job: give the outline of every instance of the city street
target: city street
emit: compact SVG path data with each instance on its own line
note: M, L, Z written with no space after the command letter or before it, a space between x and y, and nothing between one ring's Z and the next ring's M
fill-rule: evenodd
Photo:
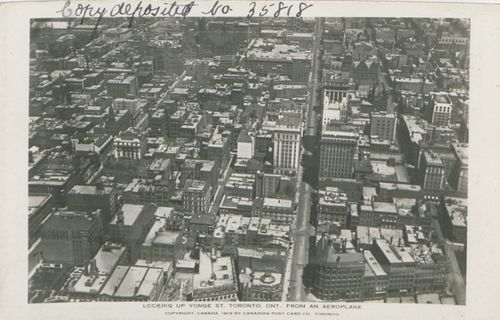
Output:
M294 248L293 252L289 294L288 301L304 301L305 294L305 290L302 277L304 268L309 263L309 237L314 234L314 228L309 224L311 204L311 194L312 188L306 183L302 182L299 191L300 197L296 222L296 228L293 232L294 244Z
M290 282L287 299L289 301L304 301L306 294L303 280L304 268L309 262L309 237L314 235L314 229L310 223L311 208L312 204L311 199L312 187L307 183L302 180L303 167L299 167L296 200L298 203L297 214L295 224L292 228L292 234L294 243L292 256ZM315 31L313 50L312 73L312 80L310 90L310 99L306 116L307 130L305 135L316 135L316 128L317 124L316 113L313 109L317 99L317 93L320 83L319 79L320 57L320 47L323 21L318 19Z

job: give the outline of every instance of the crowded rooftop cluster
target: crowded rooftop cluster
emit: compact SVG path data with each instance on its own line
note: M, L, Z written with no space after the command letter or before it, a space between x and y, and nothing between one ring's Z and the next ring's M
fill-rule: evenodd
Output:
M103 18L96 29L94 19L32 20L30 48L29 145L29 303L84 301L381 301L433 301L462 304L466 287L449 279L450 272L464 276L467 218L469 25L467 20L391 18L288 18L284 19L206 18L139 18L131 26L125 18ZM454 270L449 261L457 261L461 269Z

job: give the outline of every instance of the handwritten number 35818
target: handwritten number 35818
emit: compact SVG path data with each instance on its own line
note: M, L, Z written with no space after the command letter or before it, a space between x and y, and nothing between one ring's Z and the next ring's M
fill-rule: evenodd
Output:
M293 16L297 17L301 17L304 11L312 6L312 4L308 4L304 2L300 2L297 6L293 4L288 6L281 2L264 5L257 7L257 2L250 2L250 8L247 15L247 19L256 16L261 17L265 17L271 15L275 17L281 17L283 16L288 17Z

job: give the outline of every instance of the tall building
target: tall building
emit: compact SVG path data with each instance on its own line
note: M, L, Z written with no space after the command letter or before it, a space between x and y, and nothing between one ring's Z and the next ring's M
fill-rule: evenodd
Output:
M93 211L99 209L101 210L102 221L104 230L108 231L108 225L119 209L118 196L114 188L110 187L105 187L102 183L98 183L96 186L88 185L76 185L67 193L67 206L69 210L88 211Z
M282 176L278 174L265 173L260 171L256 173L256 197L269 197L275 195L279 188Z
M153 63L155 72L160 72L173 73L178 75L182 73L184 69L185 59L183 46L179 44L174 41L158 41L153 44L152 52L153 54Z
M189 179L191 180L187 180L184 186L182 198L183 202L183 208L195 214L207 214L209 210L210 204L210 191L211 189L207 181L197 180L193 180Z
M274 173L281 174L290 174L297 171L299 164L299 159L301 151L301 121L299 117L293 116L289 117L284 116L278 120L273 130L273 157Z
M255 138L252 136L248 135L248 131L242 130L239 135L237 141L237 158L240 159L250 159L254 156L255 142Z
M336 121L345 120L347 116L347 98L344 98L340 101L335 101L330 99L329 97L325 96L324 98L322 118L322 125L325 129L332 121Z
M322 236L317 245L313 288L315 296L323 300L353 299L359 298L361 291L365 269L364 258L363 253L351 252L345 252L345 242L341 241L337 242L327 238L327 236Z
M452 110L452 103L450 99L446 93L439 93L434 95L434 98L432 102L433 107L432 108L432 117L431 121L432 125L441 126L449 126L450 122Z
M323 96L333 103L336 102L342 102L343 99L348 97L348 93L353 90L354 90L355 86L354 82L349 77L343 77L341 72L337 70L330 71L325 69L323 77Z
M375 136L381 139L392 141L395 141L396 135L396 131L397 117L395 113L377 112L372 112L370 115L370 136L374 137Z
M357 146L358 135L356 133L339 131L326 131L322 133L320 144L320 178L351 178L353 174L354 158Z
M69 211L61 209L50 214L43 223L41 234L41 241L43 261L50 263L57 263L82 266L86 264L97 252L102 244L103 232L101 216L100 210L93 212Z
M419 163L418 170L418 175L419 181L422 187L426 191L441 191L445 184L445 180L444 165L441 159L438 155L433 152L429 150L422 150Z
M464 143L452 143L452 149L458 160L453 168L449 179L450 185L462 195L466 195L468 191L468 144Z

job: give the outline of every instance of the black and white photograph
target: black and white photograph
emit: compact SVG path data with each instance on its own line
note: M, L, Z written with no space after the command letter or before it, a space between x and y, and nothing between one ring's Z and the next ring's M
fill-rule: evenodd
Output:
M469 82L469 19L344 17L338 18L157 18L56 19L31 19L30 31L29 170L29 303L91 301L331 301L397 303L465 304L466 285Z
M491 320L500 314L498 204L500 185L500 108L500 5L410 0L406 1L222 0L52 0L36 1L0 0L0 212L0 319L136 320L217 320L382 319Z

